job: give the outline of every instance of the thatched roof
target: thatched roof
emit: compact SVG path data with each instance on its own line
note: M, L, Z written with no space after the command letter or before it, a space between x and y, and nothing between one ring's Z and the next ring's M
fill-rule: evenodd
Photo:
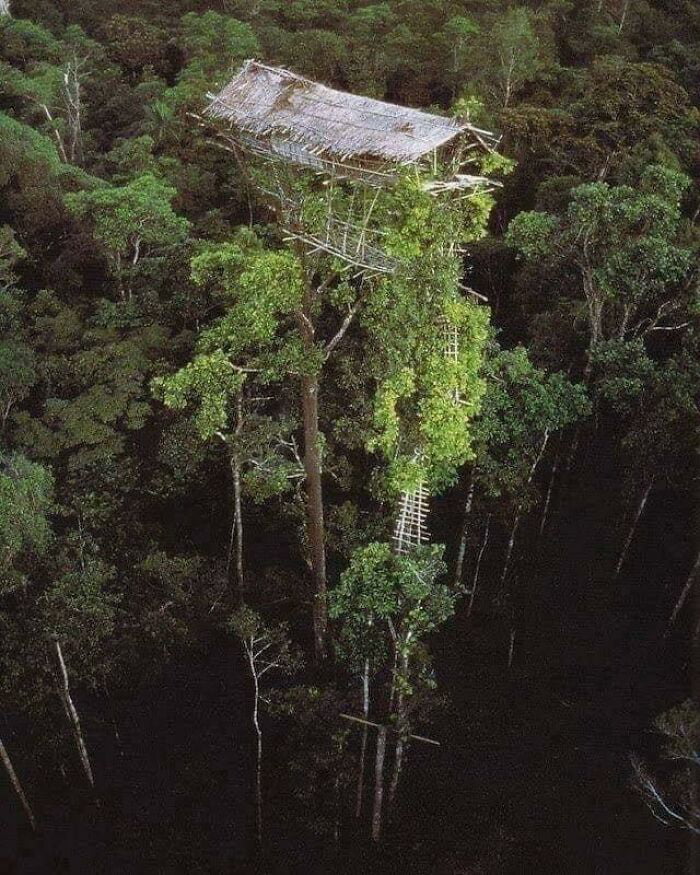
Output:
M368 158L390 163L413 163L443 146L471 127L453 119L335 90L287 71L250 60L246 62L235 78L216 95L212 95L206 115L227 121L238 131L251 137L280 139L299 144L312 153L342 160Z

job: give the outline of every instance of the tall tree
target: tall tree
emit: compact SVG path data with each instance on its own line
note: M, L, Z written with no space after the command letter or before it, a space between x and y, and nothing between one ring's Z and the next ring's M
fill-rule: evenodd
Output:
M256 735L256 770L255 791L256 833L258 841L262 845L263 831L263 792L262 779L263 735L260 720L260 703L267 700L262 696L261 684L262 678L272 671L290 673L300 666L299 657L290 642L287 629L283 626L267 627L258 615L248 607L242 607L228 621L228 627L239 639L243 647L248 669L254 687L252 716L252 720Z

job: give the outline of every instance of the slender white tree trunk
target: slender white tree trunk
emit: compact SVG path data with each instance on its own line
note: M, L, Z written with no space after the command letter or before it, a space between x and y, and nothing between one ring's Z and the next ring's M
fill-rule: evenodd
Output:
M358 819L360 817L364 792L364 779L366 752L368 737L368 726L364 724L363 728L357 784L355 814ZM363 715L365 720L368 720L370 703L369 690L369 678L370 664L369 659L366 659L364 664L363 677Z
M630 529L626 538L614 572L613 579L618 577L623 566L634 536L637 526L645 508L650 493L653 485L653 479L650 480L643 493L634 516Z
M464 561L466 553L468 534L468 526L472 508L475 489L475 473L473 470L465 503L463 521L455 566L454 583L455 588L459 587L462 581Z
M52 129L59 151L61 158L64 163L69 163L68 157L63 139L50 110L48 106L43 103L39 103L39 105L47 119Z
M240 448L236 446L232 463L234 491L234 514L236 549L236 574L239 597L243 602L244 586L243 526L242 495ZM243 389L241 385L236 396L236 413L235 436L238 443L244 427L243 398Z
M244 571L242 493L241 467L238 454L234 450L230 461L234 498L234 511L228 555L228 561L229 577L232 559L235 559L235 580L238 600L242 603L244 599Z
M472 614L478 584L480 569L483 557L488 543L489 537L491 514L489 514L486 520L482 542L477 558L472 584L468 609L468 615Z
M256 734L256 775L255 794L256 816L256 836L258 844L262 845L262 831L263 827L262 812L262 733L259 721L259 686L257 674L253 656L252 646L249 655L249 663L254 685L253 722Z
M80 78L82 63L75 54L73 60L68 64L63 74L63 93L66 110L66 116L69 133L69 151L71 163L82 163L83 155L82 132L82 90Z
M507 68L505 63L505 59L502 58L502 64L505 70L505 77L503 86L504 94L504 98L503 105L504 109L508 108L512 95L515 68L517 58L515 48L510 48L510 56L507 63Z
M618 34L621 34L625 24L629 9L630 4L630 0L625 0L622 11L618 29Z
M519 525L521 514L519 508L515 515L511 530L500 581L501 587L505 584L515 541L516 536Z
M6 749L0 738L0 757L8 774L11 783L19 799L33 830L36 830L36 823L33 812L30 806Z
M386 742L387 730L386 726L380 726L377 731L377 742L375 764L375 777L374 800L372 823L372 841L379 842L381 837L382 819L382 810L384 787L384 764L386 749Z
M694 564L687 578L684 586L677 600L665 631L664 638L668 635L690 593L696 578L697 573L700 566L700 553L698 553Z
M388 705L388 709L390 713L393 711L394 703L396 692L396 682L398 667L398 660L399 656L398 649L398 643L396 631L392 620L389 618L388 623L394 651L390 691Z
M398 731L392 775L389 789L388 800L389 810L393 807L396 796L403 764L407 729L406 701L404 687L408 674L409 665L408 656L404 653L401 657L401 672L404 682L400 685L397 697L396 712L396 727Z
M513 661L515 641L516 637L516 633L515 629L511 626L509 644L508 667L510 671Z
M55 639L54 644L60 670L60 683L59 692L65 711L70 723L82 765L90 786L94 788L94 781L92 769L82 730L78 713L71 696L67 669L59 639Z
M0 16L6 15L9 16L10 14L10 0L0 0Z
M539 530L539 534L542 535L546 526L555 481L561 457L561 438L557 451L553 461L548 487Z
M235 466L234 482L235 500L236 542L236 574L239 591L242 598L244 587L244 567L243 544L243 525L242 502L241 469L238 461Z
M334 788L334 808L333 833L334 843L337 851L339 842L343 809L342 802L342 797L340 781L340 763L342 760L345 743L342 735L338 737L337 751L338 761L338 766L335 771Z

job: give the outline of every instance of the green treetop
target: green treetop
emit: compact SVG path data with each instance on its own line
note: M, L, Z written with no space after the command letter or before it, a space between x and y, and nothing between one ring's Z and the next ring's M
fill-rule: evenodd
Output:
M374 647L371 641L362 640L361 630L383 629L388 636L392 626L398 648L409 653L435 628L451 616L457 595L449 586L435 581L445 569L441 558L443 549L440 545L424 547L408 555L397 555L388 543L374 542L355 551L348 568L343 573L339 584L332 592L330 614L345 623L348 639L354 638L359 648Z
M529 261L543 266L569 268L577 275L582 293L590 348L605 339L641 336L667 325L684 306L682 284L688 275L692 262L692 252L678 241L681 218L680 201L689 180L684 175L665 167L651 166L646 169L637 186L611 186L603 182L588 183L574 188L567 208L563 215L541 212L523 212L511 221L506 240Z
M114 273L121 297L132 293L135 271L142 257L176 245L186 238L189 223L173 211L172 203L177 191L150 173L145 173L125 185L117 187L102 186L66 196L66 204L76 217L87 221L92 227L95 238L102 246Z
M590 407L584 385L572 383L563 373L549 373L535 366L522 346L511 350L492 349L483 368L487 387L479 417L474 427L476 450L476 477L487 497L510 496L519 507L528 502L528 487L532 470L546 438L588 414Z

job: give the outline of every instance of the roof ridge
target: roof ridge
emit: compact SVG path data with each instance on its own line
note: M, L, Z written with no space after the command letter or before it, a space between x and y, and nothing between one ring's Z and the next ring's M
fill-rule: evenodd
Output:
M341 90L307 78L281 67L275 67L250 58L232 79L215 95L211 96L207 114L227 121L239 130L261 139L276 134L301 144L311 151L348 158L377 157L389 163L402 164L417 162L466 132L483 147L488 148L471 125L448 116Z
M413 107L382 100L371 96L358 94L328 85L308 78L282 67L277 67L252 59L245 61L245 66L252 65L281 76L308 83L317 89L321 89L332 94L338 94L359 101L370 102L377 105L391 107L408 112L418 114L431 120L441 120L445 122L445 126L454 127L459 130L471 127L467 124L459 122L452 117L439 115L422 108ZM376 111L371 112L379 116L392 117L387 113L383 113ZM303 94L298 95L303 98Z

